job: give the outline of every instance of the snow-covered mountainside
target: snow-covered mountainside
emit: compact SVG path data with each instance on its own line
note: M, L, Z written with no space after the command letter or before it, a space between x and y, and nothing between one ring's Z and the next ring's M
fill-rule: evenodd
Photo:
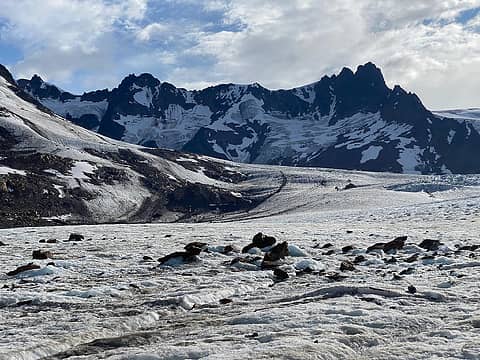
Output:
M145 148L116 141L77 126L56 115L18 88L9 72L0 65L0 227L10 226L83 223L170 221L189 218L212 212L225 212L250 209L269 194L267 187L250 192L244 181L248 177L233 164L200 156L167 150Z
M316 83L294 89L271 91L258 84L244 85L224 84L197 91L188 91L160 81L149 74L127 76L113 91L103 90L77 96L61 90L35 76L30 80L18 80L18 85L51 110L82 126L112 138L151 147L165 147L244 163L273 164L429 174L442 173L475 173L480 171L480 158L470 156L480 150L480 137L478 129L472 122L459 120L455 115L435 114L426 109L416 95L405 91L399 85L390 90L386 85L381 71L372 62L358 67L355 73L346 67L338 75L326 76Z
M434 111L434 114L442 118L450 118L455 119L460 122L464 122L471 125L478 131L480 131L480 108L472 108L468 109L458 109L438 111Z

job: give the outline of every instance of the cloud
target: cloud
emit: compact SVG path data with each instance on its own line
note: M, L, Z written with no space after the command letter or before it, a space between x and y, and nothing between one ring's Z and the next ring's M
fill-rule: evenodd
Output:
M42 74L45 78L62 83L67 83L78 73L83 73L87 77L96 76L105 79L102 75L103 71L111 72L112 66L115 62L115 54L120 51L122 43L127 43L128 32L136 29L136 22L144 18L148 0L109 1L89 0L3 0L0 9L0 17L4 23L2 30L1 41L13 44L23 50L23 59L12 66L17 76L30 76L34 73Z
M157 38L163 35L167 34L168 28L168 26L164 24L156 23L151 23L138 31L137 36L138 40L143 41L149 41L153 39Z
M389 85L400 84L406 89L417 92L430 108L480 106L478 78L480 66L480 0L339 0L335 1L317 0L61 0L2 0L0 11L0 41L2 45L10 43L22 51L23 59L12 65L17 76L30 76L35 72L69 89L90 89L116 85L124 75L133 72L152 72L160 78L180 86L195 87L224 82L250 83L257 82L271 88L287 88L313 82L346 66L353 67L371 60L382 68Z
M335 72L344 66L354 67L368 61L374 61L382 68L391 85L398 83L407 88L418 92L427 105L436 108L480 105L477 95L480 91L480 84L463 73L469 71L476 75L480 57L480 34L469 25L455 21L461 12L479 6L480 2L475 0L467 1L405 0L363 1L341 0L333 2L289 0L245 0L230 2L225 14L225 21L230 23L241 22L246 27L241 31L227 31L205 34L193 50L197 55L209 56L216 61L211 74L224 81L245 82L258 81L267 87L276 88L297 86L319 79L323 74ZM452 85L469 91L452 91Z

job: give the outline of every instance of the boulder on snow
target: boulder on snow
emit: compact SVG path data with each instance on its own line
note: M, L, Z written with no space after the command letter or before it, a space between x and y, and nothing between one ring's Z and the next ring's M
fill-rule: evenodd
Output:
M32 253L32 258L35 259L40 260L51 259L53 258L53 254L50 251L46 250L34 250Z
M389 252L393 250L399 250L403 248L408 237L406 236L399 236L401 237L397 237L393 240L384 244L383 251L385 252Z
M479 249L480 249L480 245L474 244L476 245L467 245L459 246L457 250L466 251L475 251Z
M77 233L71 233L68 240L66 241L73 242L78 242L84 240L84 235Z
M368 247L366 251L368 253L372 252L373 251L380 250L384 251L383 250L385 243L375 243L375 244Z
M275 268L273 271L275 278L276 281L283 281L289 278L289 276L287 272L278 268Z
M167 255L158 259L158 261L162 265L179 265L187 263L190 263L198 261L198 257L197 256L200 252L197 254L185 251L183 252L175 252Z
M0 242L0 246L6 246L6 244L1 241Z
M274 237L265 235L264 234L260 232L255 235L252 240L252 243L246 246L242 249L242 253L246 253L252 248L256 247L262 249L273 245L276 243L276 239Z
M399 250L403 248L407 239L407 236L400 236L389 242L385 243L377 243L367 248L367 253L370 252L377 250L381 250L387 253L395 250Z
M8 272L7 273L8 276L14 276L23 272L30 270L40 269L41 268L39 265L32 263L28 263L30 264L20 266L15 269L15 270Z
M289 247L287 242L286 241L276 245L267 252L264 257L264 261L270 262L274 262L284 258L289 255Z
M223 247L223 249L222 253L226 255L231 253L234 252L239 252L239 249L233 245L227 245Z
M193 242L184 246L184 248L186 252L194 255L198 255L203 251L207 249L208 244L201 242Z
M363 255L357 255L353 261L354 264L358 264L367 260L367 258Z
M347 190L357 188L357 185L354 184L350 182L346 184L343 188L343 190Z
M342 253L346 254L347 253L353 250L354 248L355 247L351 245L347 245L347 246L342 247Z
M429 251L435 251L443 244L438 240L424 239L418 246Z
M347 261L342 261L340 265L340 271L344 272L345 271L351 271L355 270L355 267L353 263L349 261L345 260Z

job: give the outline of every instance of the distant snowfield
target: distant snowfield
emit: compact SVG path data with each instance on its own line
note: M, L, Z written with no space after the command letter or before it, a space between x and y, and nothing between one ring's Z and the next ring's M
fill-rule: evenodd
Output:
M0 277L0 359L268 359L374 359L437 358L478 359L480 352L480 315L479 300L480 251L456 251L458 245L479 244L480 176L411 176L314 169L278 168L278 176L270 176L272 184L280 184L277 192L256 209L198 224L115 225L10 229L0 230L2 270ZM218 252L226 245L245 246L259 230L294 246L282 267L291 277L274 285L273 270L259 270L254 264L231 266L231 261L240 254L224 255ZM169 267L158 266L157 258L181 249L192 241L208 242L211 252L201 252L197 263ZM378 242L386 242L403 235L409 236L404 249L394 254L385 254L381 251L366 253L366 247ZM339 272L340 261L355 259L360 254L367 260L355 265L356 270ZM31 261L42 267L10 277L4 273ZM425 239L440 240L443 244L436 253L415 246ZM54 260L31 260L32 250L48 249L54 253ZM72 231L85 234L85 240L78 243L64 242ZM325 274L311 273L295 274L306 267L327 270ZM334 282L327 276L336 272L347 277ZM58 238L58 243L39 243L40 239ZM345 255L341 249L348 244L355 247ZM349 181L358 187L340 191ZM416 286L416 294L407 292L409 285ZM143 256L151 256L155 261L143 261ZM220 299L230 299L231 303L221 304ZM334 244L332 248L321 248L328 243ZM259 175L258 181L267 181Z

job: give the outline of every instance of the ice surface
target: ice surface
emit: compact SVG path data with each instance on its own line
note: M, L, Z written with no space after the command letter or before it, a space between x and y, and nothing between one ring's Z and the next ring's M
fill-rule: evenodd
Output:
M0 280L0 359L80 358L85 359L235 359L258 358L299 359L398 359L413 358L476 359L480 351L478 336L480 314L477 304L480 293L477 285L480 268L477 252L457 251L457 245L478 244L480 205L480 176L416 176L278 167L271 170L268 181L279 190L260 206L245 213L233 214L198 224L113 225L8 229L0 230L0 237L5 246L0 247L3 269ZM302 252L302 257L287 256L282 267L291 275L286 281L276 282L272 270L260 270L260 261L230 264L235 257L255 255L222 252L228 244L242 249L258 231L277 237L277 241L288 241L292 255ZM179 250L192 241L208 242L209 250L200 254L198 262L159 267L157 262L142 260L145 255L155 258ZM366 253L365 249L374 243L389 241L408 234L406 246L392 255L381 251ZM40 265L41 269L15 277L6 276L5 272L32 261ZM419 248L418 244L425 239L439 239L443 244L436 253ZM32 260L30 254L39 247L54 252L54 260ZM353 271L339 272L341 261L353 261L360 253L368 260L357 264ZM63 242L72 231L84 234L86 240L77 243ZM358 185L354 190L336 191L335 186L341 187L349 180ZM39 239L58 238L57 244L39 244ZM399 190L422 188L439 190L431 193ZM347 278L334 281L328 276L337 272ZM341 248L352 244L356 250L343 254ZM325 243L332 243L333 254L326 255ZM261 176L263 167L257 167L260 183L268 180ZM409 285L415 287L415 293L408 292ZM397 262L386 262L393 256Z

